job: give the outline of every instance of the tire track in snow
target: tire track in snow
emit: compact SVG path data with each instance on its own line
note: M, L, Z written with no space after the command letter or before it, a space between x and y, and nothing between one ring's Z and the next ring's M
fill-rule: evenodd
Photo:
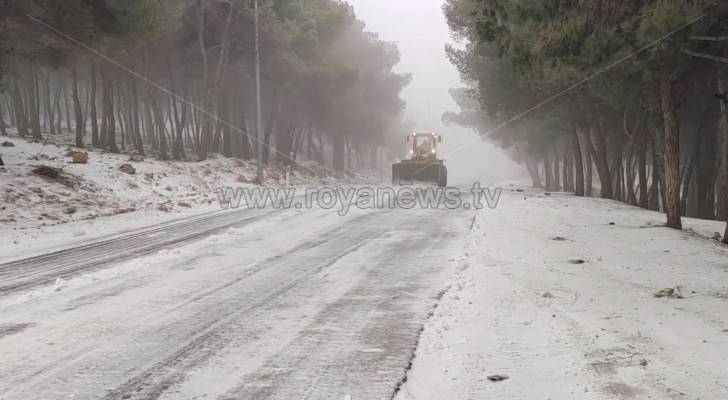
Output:
M176 332L183 332L193 337L180 338L179 341L189 341L188 350L194 350L196 344L200 347L215 336L211 327L216 326L236 315L240 316L260 306L261 302L251 302L248 297L240 294L236 288L246 284L246 280L272 269L280 269L279 275L290 271L290 266L286 266L289 257L314 250L321 252L323 257L330 256L345 247L347 238L350 242L352 234L363 237L359 241L368 239L362 225L375 226L382 212L373 212L356 217L341 225L337 225L298 245L258 262L243 271L234 279L199 293L180 302L151 314L109 337L104 337L99 340L89 342L80 347L76 347L65 353L55 355L53 362L47 363L41 368L31 372L26 378L8 382L7 391L0 390L0 398L4 399L20 390L24 390L64 375L76 364L87 362L91 354L114 354L116 345L134 335L140 336L148 343L155 334L166 337L161 342L170 341ZM183 315L182 319L165 323L167 317L172 318L189 307L198 307ZM284 289L281 293L293 286L287 284L285 280L277 281L267 279L266 284L284 283ZM257 290L257 293L265 295L276 288L264 287ZM174 352L181 358L184 353L184 348ZM160 367L159 360L152 360L152 365ZM152 326L158 326L158 330L149 332ZM377 233L383 229L381 223L377 227ZM275 297L271 295L266 297L268 301ZM308 274L315 273L312 269ZM175 332L170 335L168 331Z
M0 297L52 283L58 278L65 279L153 253L163 248L176 247L196 241L226 229L245 226L267 218L277 211L269 212L247 216L241 219L231 213L217 214L172 225L162 226L126 236L110 239L74 248L62 250L48 254L7 263L0 265Z
M319 400L345 398L376 399L389 400L404 378L420 333L434 305L438 302L440 288L428 281L444 267L438 263L426 263L431 254L426 250L442 250L450 233L442 229L424 239L414 238L392 244L374 260L365 278L342 297L322 310L313 322L308 326L285 348L267 360L259 370L240 379L240 384L219 399L315 399ZM416 221L410 227L414 232L422 221ZM421 269L413 270L411 265L419 265ZM397 282L407 282L403 287Z
M234 298L229 301L234 304L225 308L225 312L215 316L214 320L204 324L205 328L198 332L181 347L160 361L155 361L140 374L108 393L103 399L107 400L116 399L157 399L168 389L184 380L189 370L200 365L214 355L232 339L230 334L225 334L231 324L239 324L261 309L267 304L283 296L290 290L319 272L335 263L342 258L356 251L372 239L382 234L386 229L379 220L383 213L375 212L358 217L313 240L304 243L285 253L271 257L256 265L248 276L257 273L261 270L278 267L277 262L284 270L289 261L288 256L316 249L321 254L312 257L311 264L305 266L304 272L272 288L263 288L267 294L256 301L251 302L244 298ZM242 277L192 299L199 300L223 289L229 288L243 281Z

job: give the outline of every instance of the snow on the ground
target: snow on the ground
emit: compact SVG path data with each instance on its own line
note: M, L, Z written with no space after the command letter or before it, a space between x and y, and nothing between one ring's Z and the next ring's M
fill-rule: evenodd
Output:
M163 249L154 254L71 277L54 285L0 297L0 335L0 399L54 398L157 398L174 399L213 398L301 398L364 399L385 398L401 378L417 334L446 278L444 273L462 245L468 214L421 210L354 210L344 217L329 209L283 210L258 221L179 248Z
M151 156L137 163L126 154L113 154L98 149L90 151L74 148L68 144L73 140L68 136L49 137L45 143L31 143L16 136L0 138L0 142L9 142L14 146L0 147L5 166L0 169L0 245L3 249L0 262L11 258L54 249L59 246L82 243L94 238L194 215L220 210L216 190L223 187L251 187L257 171L255 162L213 155L208 160L201 162L158 161ZM377 178L372 175L338 175L328 168L308 160L302 160L295 174L287 179L283 167L274 164L266 168L267 186L307 186L338 185L348 183L371 182ZM62 168L62 176L57 179L36 175L32 171L40 166ZM88 151L88 164L74 164L69 156L74 151ZM134 174L123 173L119 168L122 164L131 164L135 170Z
M555 194L550 197L536 191L507 192L497 209L479 212L468 251L459 261L452 284L423 332L408 379L396 397L400 400L450 399L689 399L713 400L728 399L728 248L708 237L723 230L723 223L686 220L687 231L681 232L662 227L665 216L614 202ZM661 290L677 288L682 296L656 297Z

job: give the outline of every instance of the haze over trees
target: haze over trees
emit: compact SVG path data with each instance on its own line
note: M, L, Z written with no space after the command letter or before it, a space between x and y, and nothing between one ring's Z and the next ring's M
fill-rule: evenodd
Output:
M444 10L452 31L464 46L447 50L469 86L451 92L462 110L444 115L445 121L473 127L508 151L527 166L535 186L574 192L578 195L598 195L666 213L669 227L681 228L681 216L726 220L728 216L728 101L726 89L728 54L728 6L720 0L561 1L475 0L447 0ZM545 100L549 103L531 110Z
M103 0L67 0L61 1L11 0L0 3L0 82L0 128L16 125L19 135L37 140L63 132L75 132L76 147L92 146L114 152L126 151L168 159L205 159L210 152L247 159L255 158L256 143L254 22L253 3L249 0ZM264 160L292 164L302 152L312 159L331 164L339 171L379 165L393 143L398 143L404 104L399 95L410 77L392 72L399 59L398 49L367 30L348 4L335 0L260 0L263 96Z

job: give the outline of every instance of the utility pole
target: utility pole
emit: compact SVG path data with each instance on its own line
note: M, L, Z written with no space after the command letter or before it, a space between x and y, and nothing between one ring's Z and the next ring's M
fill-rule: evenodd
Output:
M255 41L256 63L256 98L257 108L256 112L257 126L257 154L258 172L257 181L259 185L263 185L264 181L263 162L263 143L264 145L262 116L261 103L261 74L260 51L259 13L258 0L254 0L255 28Z

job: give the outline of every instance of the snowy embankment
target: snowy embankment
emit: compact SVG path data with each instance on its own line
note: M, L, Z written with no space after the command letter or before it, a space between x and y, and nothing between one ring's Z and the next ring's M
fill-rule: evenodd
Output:
M4 250L0 257L0 262L22 255L51 250L62 246L77 245L92 239L191 216L220 210L216 192L221 187L250 187L256 175L256 162L211 155L207 161L197 162L159 161L153 158L140 159L124 154L114 154L99 150L82 150L70 146L71 138L67 136L52 137L44 143L31 143L14 136L0 138L0 153L5 164L0 170L0 245ZM295 185L317 186L372 181L374 176L342 176L314 162L303 161L288 181L283 166L272 165L266 168L267 186ZM87 163L74 163L73 154L87 151ZM38 167L50 167L59 174L53 177L37 171Z
M504 196L498 209L480 211L474 224L468 252L460 259L455 279L423 332L408 379L399 392L397 400L452 399L688 399L727 399L728 391L728 248L709 238L724 228L723 223L685 220L692 231L680 232L661 227L665 220L662 215L613 202L562 195L547 196L529 191L522 193L510 192Z

